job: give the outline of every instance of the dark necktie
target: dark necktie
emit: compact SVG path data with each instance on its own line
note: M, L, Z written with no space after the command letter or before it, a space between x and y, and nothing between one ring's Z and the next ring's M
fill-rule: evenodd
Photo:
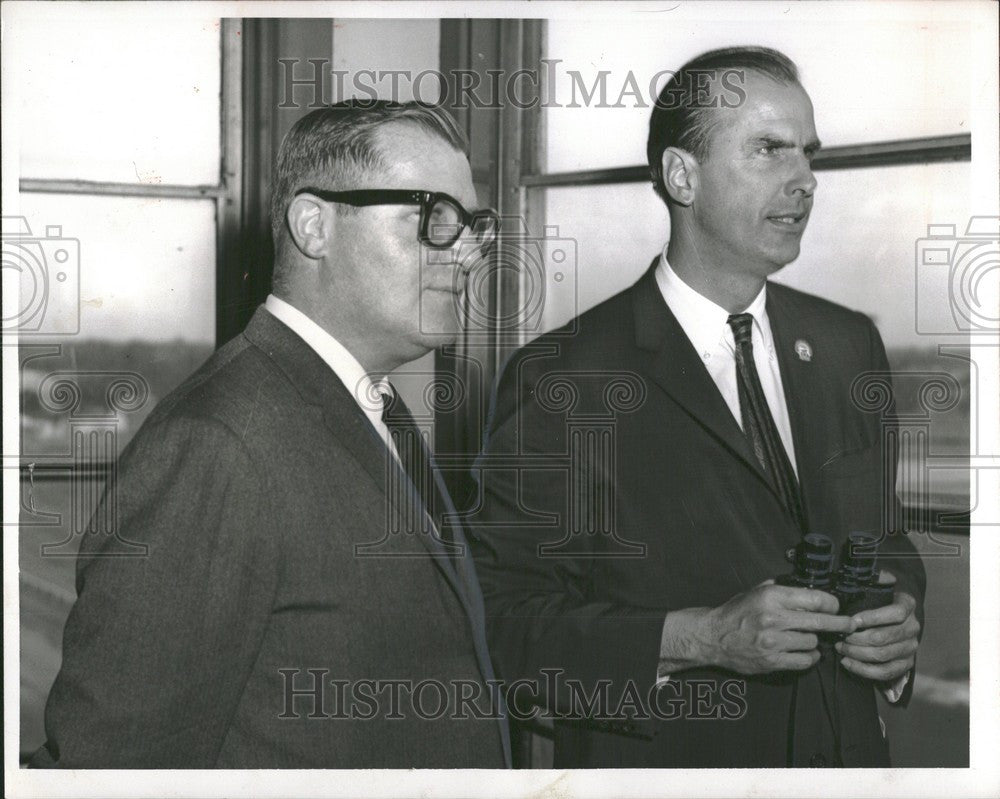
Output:
M752 345L752 333L753 317L750 313L729 316L727 320L734 334L738 390L743 430L762 468L769 478L786 508L801 531L806 532L804 514L802 509L797 480L766 400L755 364Z
M442 536L442 540L446 541L443 520L446 504L434 478L430 455L422 434L416 425L405 403L396 391L389 394L382 393L383 406L382 419L389 431L403 468L417 490L425 508Z

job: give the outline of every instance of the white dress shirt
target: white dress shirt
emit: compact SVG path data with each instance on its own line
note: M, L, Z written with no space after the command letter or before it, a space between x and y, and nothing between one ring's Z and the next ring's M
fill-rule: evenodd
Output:
M655 278L664 300L696 350L738 424L743 427L738 391L734 335L728 323L729 312L697 292L682 280L672 269L667 260L665 247L655 271ZM766 309L766 284L744 312L753 315L752 344L755 364L767 403L790 462L797 475L797 468L789 417L772 333ZM891 685L882 687L887 698L893 704L900 699L909 676L905 673ZM669 674L658 674L657 684L669 681Z
M323 360L342 382L389 449L398 461L399 457L388 429L382 419L383 402L381 394L393 395L395 391L385 376L375 382L353 355L334 337L299 310L287 302L271 294L266 299L263 307L306 342Z
M738 391L735 344L733 333L727 321L729 312L691 288L669 266L665 250L655 271L656 281L665 301L694 347L741 429L742 421ZM753 315L752 344L755 364L767 403L792 467L797 473L797 469L789 417L772 333L766 310L766 284L744 312Z

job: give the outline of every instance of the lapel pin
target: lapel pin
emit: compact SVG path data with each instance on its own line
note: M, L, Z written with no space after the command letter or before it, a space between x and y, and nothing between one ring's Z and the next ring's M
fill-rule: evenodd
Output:
M794 343L794 349L800 360L807 362L811 361L813 353L810 344L804 340L800 339Z

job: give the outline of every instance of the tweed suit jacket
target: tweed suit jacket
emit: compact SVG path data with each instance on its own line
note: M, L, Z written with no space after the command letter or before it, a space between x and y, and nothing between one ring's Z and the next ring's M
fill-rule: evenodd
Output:
M63 663L46 707L47 744L34 756L33 765L87 768L268 768L479 767L502 768L510 764L507 724L486 682L494 676L485 646L482 599L469 556L448 557L434 537L393 527L392 518L424 515L415 491L387 492L388 484L411 485L338 377L296 334L261 307L245 330L160 403L124 452L102 502L116 502L118 525L114 536L88 535L82 543L77 570L78 599L65 626ZM431 686L416 704L399 686L394 707L384 687L392 680ZM479 715L459 706L452 682L478 698ZM461 546L461 528L452 531Z

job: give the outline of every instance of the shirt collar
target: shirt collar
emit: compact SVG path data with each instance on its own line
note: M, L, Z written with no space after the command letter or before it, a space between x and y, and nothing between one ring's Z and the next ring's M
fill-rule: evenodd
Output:
M342 382L359 406L376 425L380 423L383 405L382 394L393 395L395 391L385 376L374 382L371 376L350 352L334 337L305 314L286 301L270 294L263 305L269 312L286 325L317 353Z
M722 343L730 349L734 348L732 332L728 322L729 312L699 293L682 280L667 262L665 246L655 270L655 278L664 300L699 354L710 351ZM766 283L744 312L753 315L754 326L759 331L766 349L773 350L773 341L766 309Z

